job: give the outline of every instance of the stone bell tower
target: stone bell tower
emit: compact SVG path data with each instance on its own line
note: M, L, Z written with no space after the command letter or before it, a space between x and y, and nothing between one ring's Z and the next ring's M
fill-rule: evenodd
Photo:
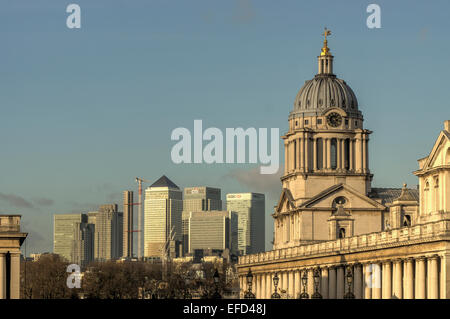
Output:
M312 80L306 81L296 96L294 107L289 116L289 130L283 137L285 148L285 165L284 174L281 179L284 188L290 190L296 207L325 189L337 184L346 184L360 193L366 195L370 192L372 176L369 169L369 159L368 146L369 136L372 132L363 128L363 115L358 109L358 102L353 91L344 80L337 78L333 71L333 57L328 46L327 36L332 33L325 28L323 46L318 57L318 72Z

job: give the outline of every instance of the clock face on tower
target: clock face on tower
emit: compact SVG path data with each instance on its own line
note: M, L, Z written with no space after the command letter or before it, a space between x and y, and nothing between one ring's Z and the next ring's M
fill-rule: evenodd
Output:
M331 112L327 117L327 122L330 126L334 127L338 127L342 123L342 119L341 115L335 112Z

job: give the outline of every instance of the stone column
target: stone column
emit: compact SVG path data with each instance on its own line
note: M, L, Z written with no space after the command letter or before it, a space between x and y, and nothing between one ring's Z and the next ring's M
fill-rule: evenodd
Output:
M306 133L305 140L305 156L304 160L305 162L305 171L308 172L310 168L309 165L309 138L308 133Z
M321 284L320 291L323 298L324 299L329 299L328 290L329 286L328 267L323 267L321 270Z
M305 167L305 158L304 160L305 152L305 140L304 138L300 138L300 147L298 152L298 156L300 160L300 168L302 171Z
M403 289L402 285L403 281L402 272L402 261L399 259L394 261L394 290L393 297L396 299L403 299Z
M322 156L322 170L326 170L327 168L327 144L328 138L323 138L322 141Z
M426 260L424 256L417 258L415 261L416 266L415 287L415 299L425 299L426 297L426 281L425 264Z
M315 136L313 139L313 170L316 171L317 171L318 154L317 149L317 139Z
M413 259L411 258L407 258L404 263L405 265L405 270L404 268L405 273L404 280L404 299L414 299L414 280L413 263Z
M372 297L371 292L371 268L369 263L365 263L366 264L363 264L364 284L364 299L371 299Z
M299 270L295 270L294 275L294 298L297 299L299 298L299 294L301 293L301 273Z
M11 299L20 299L20 253L12 253L11 256Z
M362 142L363 146L362 146L363 166L363 172L366 172L367 170L367 150L366 152L367 146L367 140L365 135L363 135L363 139Z
M253 277L254 283L254 292L256 299L260 299L260 291L261 293L260 284L260 275L258 274L254 274L254 279Z
M281 288L287 292L288 288L288 279L287 272L283 271L282 274L282 284Z
M356 138L355 145L355 166L356 172L362 172L362 146L361 137L360 139L361 134L358 134L358 137Z
M297 141L298 147L297 156L297 160L298 164L297 167L301 170L303 168L302 159L303 152L302 143L302 138L299 138Z
M289 272L289 282L288 295L293 299L295 294L294 291L294 272L295 271L291 270Z
M308 271L307 291L307 292L309 295L309 297L311 297L313 293L314 295L315 290L314 285L314 280L313 276L314 272L313 268L309 268Z
M380 263L375 263L373 264L372 265L372 299L381 299L382 284L381 280L382 276L382 271Z
M362 299L363 295L362 291L363 287L363 280L362 269L362 265L358 263L354 265L353 274L354 288L353 292L355 296L355 299Z
M262 273L260 275L261 280L260 278L260 299L265 299L266 288L265 281L265 275L266 274Z
M351 139L349 139L348 144L348 146L350 150L348 160L348 168L351 172L354 168L353 167L353 140Z
M336 268L335 266L331 266L330 268L329 266L329 290L328 288L329 299L336 299Z
M345 278L344 269L345 269L344 265L339 265L341 266L337 267L337 273L336 296L337 299L343 299L345 292Z
M383 272L382 279L383 277L382 286L382 298L385 299L391 299L392 297L392 275L391 262L386 260L383 264Z
M6 259L4 254L2 253L0 253L0 299L5 299L6 297L6 289L5 285L6 273Z
M429 272L428 270L429 281L428 298L426 299L438 299L439 297L439 279L438 264L439 256L437 255L433 255L433 256L429 258L430 263Z
M285 169L285 173L286 175L289 171L289 150L288 145L289 145L287 141L286 140L284 144L285 148L285 166L284 171Z
M295 144L293 140L291 140L290 143L289 160L290 158L290 170L293 171L295 170Z

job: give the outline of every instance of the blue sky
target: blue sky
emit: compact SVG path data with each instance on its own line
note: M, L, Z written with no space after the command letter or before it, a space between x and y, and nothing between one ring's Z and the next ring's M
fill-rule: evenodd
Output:
M263 178L257 174L255 165L221 164L210 165L190 164L175 165L170 161L171 131L179 126L193 129L193 119L202 119L204 127L233 127L280 128L280 134L287 130L287 119L295 97L302 84L316 74L316 58L320 51L324 25L333 31L328 44L335 58L334 72L354 89L365 118L365 127L373 131L370 142L370 162L375 187L400 187L404 181L413 186L418 182L411 172L417 169L417 159L427 155L445 120L450 119L448 85L450 41L448 36L450 3L446 1L376 1L381 8L381 29L368 29L366 25L368 1L258 1L252 0L208 1L120 1L2 0L0 4L0 131L2 151L0 178L0 212L22 214L24 229L30 233L26 253L52 250L52 214L57 213L84 212L111 201L121 204L121 191L136 188L134 176L154 180L165 174L181 187L200 185L221 187L223 196L229 192L253 191L266 192L266 225L267 249L272 238L273 225L270 217L281 187L276 175ZM66 27L66 6L72 2L81 5L82 29L72 30ZM284 155L280 145L280 163Z

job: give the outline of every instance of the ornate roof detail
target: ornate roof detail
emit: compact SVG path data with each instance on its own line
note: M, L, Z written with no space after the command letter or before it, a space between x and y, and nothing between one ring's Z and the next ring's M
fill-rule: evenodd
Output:
M417 201L415 197L412 195L407 187L407 184L405 183L404 182L403 187L401 193L399 197L394 200L399 201Z

